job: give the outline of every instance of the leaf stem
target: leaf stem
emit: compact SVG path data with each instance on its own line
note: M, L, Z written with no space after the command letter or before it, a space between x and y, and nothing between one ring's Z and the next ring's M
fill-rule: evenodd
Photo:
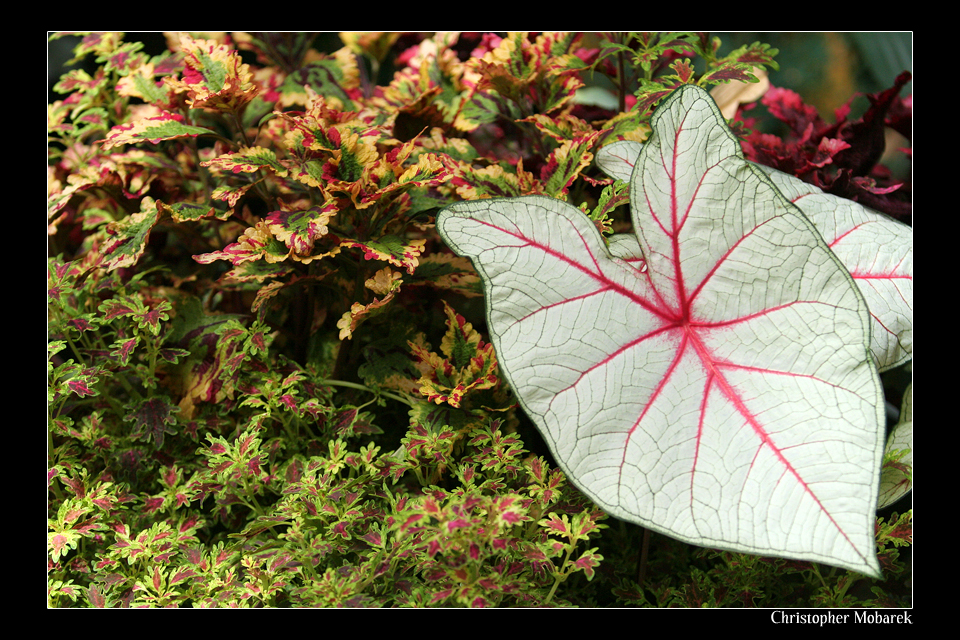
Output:
M646 573L648 560L649 542L650 544L651 533L649 529L642 527L643 531L643 536L641 545L641 549L638 572L638 583L642 591L646 577Z
M409 399L394 393L377 389L373 389L361 384L347 381L326 379L319 382L324 386L339 386L364 391L395 400L412 407L415 404Z
M546 604L550 604L558 586L565 580L568 575L566 568L567 564L576 545L576 541L571 541L571 543L567 545L567 549L565 557L558 570L554 574L555 580L544 602Z

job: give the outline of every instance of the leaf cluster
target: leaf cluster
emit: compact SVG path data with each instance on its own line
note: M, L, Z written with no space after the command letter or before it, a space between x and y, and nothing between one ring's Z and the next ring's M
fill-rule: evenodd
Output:
M742 46L722 56L718 54L722 43L719 38L703 33L681 32L623 32L607 34L592 65L610 77L620 90L622 111L626 103L624 95L634 87L635 108L642 114L649 114L658 102L682 85L693 84L705 88L731 82L758 82L756 71L768 68L775 70L780 68L774 59L779 50L759 42Z
M753 131L743 139L743 149L749 159L796 176L828 193L855 201L897 218L908 220L912 212L910 182L892 179L890 170L879 161L887 149L887 131L895 131L908 141L912 138L912 99L899 96L901 89L912 79L909 71L903 71L891 87L878 93L866 96L869 106L859 118L852 118L851 109L855 96L835 111L834 123L824 121L813 107L804 103L801 97L788 89L773 87L760 101L773 116L787 127L789 135L784 137Z
M686 69L677 51L694 51L710 64L709 84L771 62L774 52L763 46L716 59L712 42L696 36L610 36L598 59L577 34L342 34L343 47L326 52L312 33L167 34L168 50L154 55L120 33L76 34L75 61L93 62L96 71L70 70L54 87L64 98L48 105L48 600L55 607L477 606L586 605L610 601L605 518L544 456L498 369L496 356L484 335L479 281L469 262L445 251L431 225L434 212L455 200L538 193L583 204L603 233L613 231L627 193L593 167L593 153L609 140L644 140L649 113L641 109L598 112L576 99L587 77L622 52L643 77L642 91L665 89Z

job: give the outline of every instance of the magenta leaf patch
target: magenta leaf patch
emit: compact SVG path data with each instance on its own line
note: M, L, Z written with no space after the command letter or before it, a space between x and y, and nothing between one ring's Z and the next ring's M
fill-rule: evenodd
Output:
M883 446L883 395L870 347L871 316L855 281L812 224L756 166L749 164L710 96L697 86L684 86L665 99L652 118L652 134L642 148L630 178L634 237L620 237L608 246L592 222L574 205L541 196L460 202L445 208L436 223L445 242L459 255L470 257L484 282L490 336L503 371L569 479L609 514L696 545L827 563L879 577L874 528Z
M126 418L132 424L131 437L135 439L145 438L148 442L152 439L158 449L163 446L165 434L176 434L174 426L177 422L173 415L179 412L179 408L170 402L169 397L159 396L145 400L134 406Z

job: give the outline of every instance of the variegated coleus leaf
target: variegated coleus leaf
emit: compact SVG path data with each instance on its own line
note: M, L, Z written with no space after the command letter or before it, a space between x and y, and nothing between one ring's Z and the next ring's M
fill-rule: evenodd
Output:
M454 407L460 407L465 395L473 391L492 388L499 384L496 356L492 345L483 341L479 333L474 330L473 326L444 301L447 329L440 346L441 354L434 353L420 341L409 343L416 367L420 372L419 392L430 401L439 404L446 403Z
M488 52L481 58L469 61L481 77L478 87L480 91L494 90L498 94L515 102L531 102L536 113L548 113L558 110L573 99L577 90L584 85L577 75L587 64L573 53L578 46L580 33L541 33L533 43L529 41L527 33L515 32L507 35L494 50Z
M275 264L290 259L306 264L320 259L338 254L345 243L332 235L329 246L317 250L316 243L328 235L330 219L338 212L335 203L329 202L303 210L283 210L271 212L254 226L247 229L238 239L221 250L193 256L196 261L206 265L217 260L226 260L237 266L262 261L268 264ZM245 269L246 277L237 272L236 277L242 279L268 278L283 275L279 271L268 269L258 276ZM416 261L408 257L406 263L416 267ZM410 248L400 247L409 253ZM395 261L400 259L392 256Z
M451 181L461 198L470 199L536 194L542 194L565 198L570 185L578 178L582 177L597 184L581 172L593 162L593 150L600 141L620 128L595 130L588 123L564 113L553 117L540 114L520 120L534 126L546 136L556 141L558 145L550 151L536 176L525 170L522 161L518 161L515 172L498 165L474 167L472 163L463 162L458 168ZM642 130L623 127L622 135L642 135Z
M457 82L453 77L433 78L425 67L421 66L422 72L408 66L395 74L390 86L383 88L383 98L391 108L398 112L394 120L393 137L406 142L426 130L449 131L453 129L468 131L475 129L476 125L462 117L462 111L459 107L463 98L459 92L451 89L444 90L436 81L444 81ZM445 73L437 64L437 73ZM420 64L430 64L424 60ZM435 58L430 62L436 62Z
M251 261L264 260L268 263L274 263L281 262L288 257L289 252L285 245L274 237L271 232L267 221L262 220L255 225L245 230L235 243L230 244L222 250L193 256L194 260L202 264L208 264L218 260L228 260L235 266Z
M376 298L370 304L353 303L350 310L344 313L336 325L340 330L339 336L340 340L351 339L358 326L365 320L374 315L392 300L402 283L402 275L387 268L383 268L373 276L365 281L365 287L382 297Z
M273 135L285 153L275 164L289 172L290 177L309 186L319 188L330 198L347 199L355 208L362 209L375 205L382 210L405 210L406 192L415 189L438 186L450 179L452 163L445 155L423 152L424 147L413 139L382 152L378 144L385 135L382 126L360 113L339 111L308 87L307 108L302 112L275 112L277 124L272 128Z
M827 563L879 577L874 530L883 442L883 395L870 347L870 315L862 295L848 272L810 222L760 170L745 161L739 145L710 96L700 87L684 86L665 99L651 120L652 131L630 176L634 238L608 246L591 221L577 207L542 196L462 202L447 207L438 215L437 230L455 253L470 257L485 283L489 332L502 370L569 479L608 513L696 545Z
M518 161L515 172L508 171L499 165L493 165L477 168L470 166L463 166L452 179L451 183L460 197L469 200L487 197L506 197L531 194L538 194L543 192L543 187L533 174L524 170L522 160Z
M225 320L218 319L202 325L191 333L190 356L179 368L183 395L178 405L183 418L188 420L194 416L198 403L217 403L233 401L241 371L246 367L256 366L253 355L263 348L265 337L261 326L246 328L236 318L231 317Z
M74 93L79 95L73 100L83 103L89 103L91 97L101 92L109 80L104 69L100 67L92 77L84 69L74 69L65 74L53 87L54 91L61 93Z
M593 161L593 154L589 151L596 137L596 134L579 140L572 140L564 142L548 156L547 161L541 169L541 181L544 186L544 193L553 196L565 196L570 186L580 174Z
M219 200L227 203L230 208L227 211L227 215L221 218L225 220L230 215L232 215L233 209L237 205L240 200L256 183L249 183L240 185L219 185L211 194L211 198L215 200Z
M278 159L275 151L260 146L249 148L241 148L240 151L223 154L211 160L201 162L201 166L234 173L254 173L261 169L267 169L281 177L288 176L288 170Z
M258 298L262 297L269 298L276 290L271 293L263 291L269 285L263 284L283 278L293 273L294 268L283 263L271 263L264 260L252 260L239 263L232 269L221 277L224 284L235 285L243 283L260 283ZM290 280L283 280L283 284L289 284Z
M168 110L174 108L178 102L175 89L161 79L157 82L156 77L165 74L165 68L157 68L157 63L169 65L169 62L158 61L156 63L150 60L128 70L126 74L119 80L116 86L117 93L122 96L136 97L163 110Z
M106 55L113 51L122 43L123 33L117 32L105 32L63 31L51 34L49 40L53 40L68 36L81 36L81 40L73 48L74 57L67 64L72 64L81 60L86 56L92 53L100 55Z
M525 118L520 122L529 122L545 135L560 143L567 141L593 139L597 134L596 130L587 122L567 113L562 113L553 117L542 114L538 114Z
M259 93L259 89L247 64L242 63L239 54L228 46L220 44L213 40L195 39L182 32L179 36L179 44L183 57L184 69L180 78L168 77L164 81L177 92L185 94L187 105L193 108L201 108L235 112L248 103Z
M103 142L103 148L106 149L123 144L134 144L142 142L158 143L165 140L215 133L208 129L184 124L184 116L167 112L163 112L158 115L143 118L124 124L113 127Z
M426 240L414 240L407 244L400 238L396 236L385 236L377 240L362 242L355 240L344 240L339 244L342 247L363 249L365 260L382 260L399 267L405 268L408 274L413 274L419 263L419 257L423 250Z
M106 230L107 239L100 248L101 258L100 266L109 271L134 265L143 253L152 230L159 220L161 213L155 201L149 197L144 197L141 203L141 211L107 225Z
M347 111L359 108L353 101L361 98L363 94L360 89L361 78L355 53L345 46L329 55L321 55L319 59L314 59L293 73L288 75L280 88L281 103L286 106L308 103L311 99L311 93L323 95L327 103L339 109Z
M208 217L216 217L224 221L232 213L232 209L226 209L204 204L200 204L188 202L175 202L168 205L158 200L158 208L162 213L167 213L177 222L183 222L191 220L199 220Z
M315 242L329 233L328 225L332 217L338 213L335 203L329 202L305 210L277 211L271 213L265 218L270 230L276 239L285 244L290 250L290 255L296 260L307 263L321 256L312 255Z
M123 317L130 317L135 320L139 328L148 331L154 335L159 335L161 323L169 319L169 312L172 308L169 302L165 300L160 300L153 306L148 306L137 296L122 295L118 297L106 300L99 305L99 311L105 323Z
M793 176L765 166L750 163L768 175L778 190L810 219L833 252L844 264L857 284L867 303L873 320L871 347L881 372L903 364L912 357L913 331L913 252L912 231L910 227L848 199L829 194ZM641 143L621 141L606 146L597 153L598 166L614 178L629 180L642 147Z
M359 209L379 203L388 198L396 198L399 194L416 188L436 187L448 181L452 175L452 165L445 157L430 153L425 153L418 156L415 163L405 164L406 157L416 149L416 144L412 141L395 150L399 156L394 157L393 152L389 152L380 158L372 167L369 173L369 186L365 185L363 195L356 203Z

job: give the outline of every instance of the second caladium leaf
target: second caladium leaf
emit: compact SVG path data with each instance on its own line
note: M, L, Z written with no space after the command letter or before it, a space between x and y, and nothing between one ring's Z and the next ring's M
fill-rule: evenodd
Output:
M636 240L622 238L608 246L587 216L569 204L540 196L456 203L438 214L437 229L454 252L471 258L485 285L490 336L504 374L570 480L610 514L697 545L823 562L879 577L873 528L883 447L883 400L877 369L869 350L870 318L865 301L847 271L809 222L744 155L712 99L700 87L686 86L671 94L658 109L631 177L631 199Z

